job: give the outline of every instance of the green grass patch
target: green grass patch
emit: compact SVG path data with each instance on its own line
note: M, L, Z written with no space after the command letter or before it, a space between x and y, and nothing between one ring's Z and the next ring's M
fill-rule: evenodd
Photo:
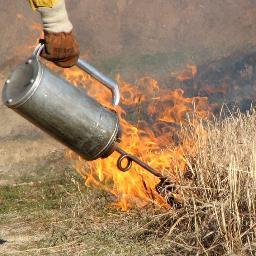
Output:
M71 194L76 193L77 189L72 181L72 175L70 175L71 171L66 169L64 175L60 176L56 179L56 177L52 179L48 178L42 181L39 180L39 176L37 176L37 181L35 176L31 177L24 177L19 184L0 186L0 199L1 205L0 210L0 214L6 214L14 212L18 212L23 213L29 212L37 210L46 210L57 209L60 207L62 198L67 196L67 194ZM66 207L70 206L67 200ZM72 173L76 173L72 171Z
M33 175L33 182L29 182L30 177L24 177L22 183L14 185L4 186L0 187L0 228L12 227L18 225L18 228L15 233L26 236L37 237L39 232L40 236L37 240L17 245L17 249L21 255L33 255L38 252L41 255L68 255L77 254L83 251L82 255L140 255L140 253L146 254L150 247L155 246L154 243L149 243L148 239L144 240L138 239L134 236L134 232L138 229L138 225L143 225L147 223L154 214L154 210L135 210L128 212L122 212L111 205L115 199L110 194L98 189L86 188L82 179L71 169L65 169L61 176L60 173L49 172L49 176L39 176L36 182ZM23 228L28 229L24 233ZM6 237L0 237L2 240Z

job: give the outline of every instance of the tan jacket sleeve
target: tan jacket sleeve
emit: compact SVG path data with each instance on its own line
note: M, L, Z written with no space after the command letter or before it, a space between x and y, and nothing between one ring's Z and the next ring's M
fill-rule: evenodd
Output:
M32 3L32 8L36 8L36 10L40 13L43 26L43 28L45 31L57 33L62 32L70 32L73 28L72 24L69 19L66 8L65 4L65 0L30 0L30 3Z
M29 0L29 2L32 8L35 9L39 7L46 7L51 8L56 4L58 4L56 3L60 1L58 0Z

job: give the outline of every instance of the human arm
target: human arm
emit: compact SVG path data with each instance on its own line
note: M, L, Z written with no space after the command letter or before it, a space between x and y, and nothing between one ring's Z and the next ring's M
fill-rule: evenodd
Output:
M72 66L76 64L79 56L79 46L73 32L73 26L69 19L66 9L65 0L29 0L32 8L37 10L40 13L43 26L44 34L44 39L42 40L45 45L45 48L41 55L48 60L52 61L58 66L67 68Z

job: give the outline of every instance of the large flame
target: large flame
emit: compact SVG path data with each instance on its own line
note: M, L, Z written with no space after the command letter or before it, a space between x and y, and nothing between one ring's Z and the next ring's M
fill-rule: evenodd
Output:
M189 122L195 125L195 115L200 118L207 118L210 110L207 102L207 98L203 97L197 97L189 98L184 96L184 92L180 89L173 90L165 89L158 85L157 81L149 77L142 78L135 84L128 84L118 77L117 78L121 91L121 105L116 108L119 116L123 132L122 143L119 145L128 152L135 155L164 175L170 176L172 180L176 180L185 172L186 166L186 155L194 156L195 152L195 141L185 136L180 128L181 124L185 124ZM134 164L132 168L129 172L123 173L115 166L118 158L118 153L114 153L106 159L100 159L89 163L89 168L87 163L80 157L69 150L68 155L74 160L76 169L84 178L87 186L92 186L100 188L110 192L116 197L116 201L115 205L123 210L127 210L132 207L143 207L149 204L154 204L160 206L165 206L165 200L156 192L155 187L159 182L159 179ZM89 95L95 98L104 105L110 107L110 93L104 89L104 87L83 72L77 69L63 71L66 78L76 85L85 86ZM176 77L179 81L184 72ZM187 79L192 78L189 75Z
M121 105L115 108L119 116L123 134L122 141L119 145L128 152L135 155L164 175L170 176L173 181L178 180L180 176L184 173L187 166L186 159L186 155L195 156L196 141L184 135L180 125L189 124L196 128L196 120L195 116L201 118L207 118L210 110L206 97L185 97L182 89L171 90L160 86L157 81L149 77L142 78L134 84L125 83L118 75L117 80L119 84L121 92ZM165 200L156 192L155 187L159 182L159 179L134 164L131 170L125 173L121 172L117 167L118 153L114 153L106 159L101 159L88 163L72 151L68 151L67 156L73 159L76 169L83 177L87 186L92 186L103 189L113 194L116 198L116 206L125 211L132 207L143 207L149 204L167 207ZM64 76L75 85L85 87L89 95L96 99L105 106L111 108L111 100L109 91L83 71L76 68L62 70L57 68L51 62L49 66L59 72L63 72ZM194 78L197 73L197 67L194 65L187 65L186 69L177 73L171 73L175 76L177 81L183 81ZM39 33L39 38L43 38L41 25L37 24L33 24L30 29ZM25 47L29 50L34 49L37 43ZM21 14L17 14L17 18L24 20L24 18ZM20 47L24 50L24 46Z

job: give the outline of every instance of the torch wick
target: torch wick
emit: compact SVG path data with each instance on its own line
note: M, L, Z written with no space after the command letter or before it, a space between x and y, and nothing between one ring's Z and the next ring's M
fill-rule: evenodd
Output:
M172 182L166 177L165 177L158 172L147 164L143 162L139 159L133 155L129 154L119 147L116 147L115 151L116 151L121 155L118 160L117 163L118 168L122 171L125 172L129 171L132 167L132 163L134 162L152 174L160 179L160 183L156 185L155 189L160 195L166 199L167 203L177 209L182 207L182 203L178 200L176 199L175 195L176 189L177 191L176 185ZM122 164L123 160L125 160L127 161L124 167Z
M135 156L129 154L119 147L118 148L117 146L115 150L121 155L118 160L117 163L118 168L122 171L125 172L130 170L132 166L133 161L134 162L155 176L161 179L165 178L157 171L145 163ZM127 162L125 166L123 167L122 163L126 158Z

